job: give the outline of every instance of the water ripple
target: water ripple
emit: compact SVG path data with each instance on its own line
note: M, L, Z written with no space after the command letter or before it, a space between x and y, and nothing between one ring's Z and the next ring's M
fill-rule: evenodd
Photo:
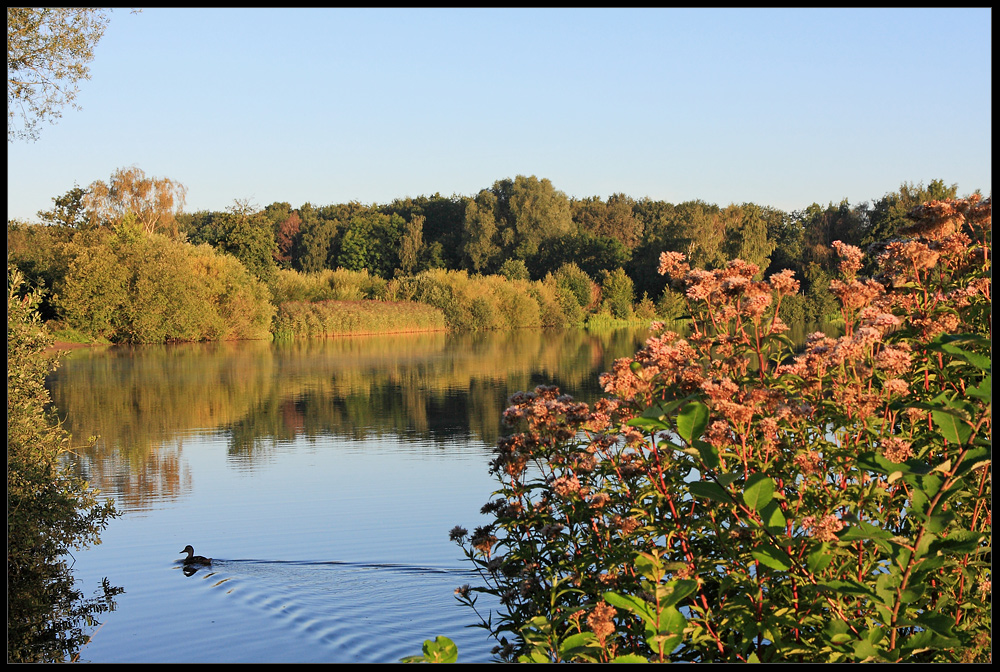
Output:
M462 568L417 566L404 564L331 561L284 561L252 559L216 560L211 567L200 569L189 578L200 578L208 589L217 590L247 608L264 612L301 637L306 637L329 652L331 662L396 662L402 657L419 653L422 641L442 634L458 643L461 662L488 662L493 644L482 629L467 628L476 615L457 604L454 595L455 587L474 580L473 573Z

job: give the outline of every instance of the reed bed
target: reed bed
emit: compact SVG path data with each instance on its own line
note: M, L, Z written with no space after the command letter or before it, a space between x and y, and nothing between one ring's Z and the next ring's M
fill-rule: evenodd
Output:
M273 328L275 338L281 340L325 336L399 333L447 330L444 312L434 307L411 301L347 301L323 300L314 302L300 301L287 302L280 305Z

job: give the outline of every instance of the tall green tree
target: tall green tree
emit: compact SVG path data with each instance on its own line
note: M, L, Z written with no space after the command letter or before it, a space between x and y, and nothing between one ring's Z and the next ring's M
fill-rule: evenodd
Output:
M268 285L273 284L277 271L277 263L275 259L278 250L271 225L261 211L247 201L238 199L223 213L213 213L210 223L197 242L206 242L214 247L235 257L256 277Z
M343 235L340 252L337 258L338 266L354 271L366 270L383 278L391 278L399 263L399 249L405 223L399 215L386 215L374 210L354 216Z
M489 190L482 190L476 197L467 203L463 228L463 256L470 269L482 273L488 273L498 268L502 252L499 243L499 229L497 219L498 200L494 192Z
M615 317L621 319L630 319L633 314L634 286L630 277L625 273L624 269L619 268L612 271L603 273L601 285L602 305Z
M726 223L726 240L723 248L728 257L742 259L759 267L758 278L765 272L770 263L770 256L776 245L768 236L769 220L779 221L782 213L772 208L762 207L753 203L745 203L741 206L731 205L723 210L722 215Z
M548 179L539 179L534 176L526 177L519 174L513 182L510 195L510 211L513 227L516 233L513 252L518 258L526 259L535 254L542 241L569 234L574 228L569 206L569 199L563 192L556 190Z
M541 242L535 255L529 259L529 267L536 278L544 277L545 273L571 262L576 264L592 277L596 277L603 271L608 271L626 266L631 259L631 252L619 239L608 236L598 236L583 232L549 238Z
M48 211L38 211L37 215L46 224L71 228L89 228L90 222L86 212L84 198L87 192L77 185L61 196L53 198L54 208Z
M571 199L570 204L572 218L577 228L594 236L614 238L622 243L627 249L632 250L638 245L642 237L643 222L635 213L636 202L632 198L620 193L611 194L606 203L598 196L581 199Z
M957 197L958 184L946 185L942 179L934 179L925 187L922 182L915 184L907 182L902 183L898 191L888 193L873 203L868 224L860 238L861 244L865 246L886 241L899 235L900 230L909 224L906 214L919 205L934 200L943 200Z
M683 248L675 251L684 252L689 259L692 266L702 268L714 268L723 264L726 259L724 248L726 237L726 221L717 205L697 200L676 205L669 229L674 233L674 239Z
M399 270L408 276L416 271L423 249L423 228L426 218L422 215L413 215L410 221L406 222L402 232L399 249Z

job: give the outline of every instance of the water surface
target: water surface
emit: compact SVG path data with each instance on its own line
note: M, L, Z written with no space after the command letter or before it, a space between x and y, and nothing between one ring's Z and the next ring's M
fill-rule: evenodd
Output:
M496 485L487 472L492 448L500 434L500 415L510 393L552 383L579 399L592 402L599 394L597 375L610 369L615 358L632 354L645 337L642 330L603 332L529 330L499 334L430 334L303 341L285 344L251 342L84 350L69 354L49 380L53 401L80 450L74 465L125 513L102 534L103 544L75 553L74 572L87 593L105 577L125 590L81 654L81 661L112 662L390 662L419 653L422 640L445 634L459 645L459 662L487 662L493 644L482 629L467 628L476 618L453 599L456 586L475 582L448 532L456 523L470 529L487 521L478 512ZM187 543L215 562L188 577L176 562Z

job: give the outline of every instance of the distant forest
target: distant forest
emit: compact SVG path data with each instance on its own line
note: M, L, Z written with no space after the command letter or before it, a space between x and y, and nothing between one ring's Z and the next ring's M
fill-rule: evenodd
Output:
M176 216L177 231L193 243L204 242L246 258L258 247L258 259L249 265L259 270L270 265L310 273L328 269L363 270L387 279L439 268L486 274L516 274L522 266L533 281L568 264L575 264L596 281L619 267L632 279L636 300L645 294L656 302L664 292L667 280L655 272L658 255L665 250L685 253L694 267L713 268L737 257L758 265L764 277L787 268L794 270L811 302L802 306L804 319L816 322L834 307L826 288L836 271L830 243L837 240L866 249L873 244L893 237L907 222L905 213L925 201L956 197L958 187L934 179L927 185L902 184L899 190L872 201L853 205L845 201L788 212L757 203L719 205L697 200L675 204L618 194L608 197L571 198L555 188L549 180L522 176L499 180L473 197L436 195L397 199L385 205L365 205L355 202L323 206L274 203L245 217L260 240L240 242L253 234L233 229L231 212L198 212Z
M282 319L282 305L299 304L284 316L320 330L314 310L300 304L349 297L426 303L443 311L449 329L582 323L598 313L615 318L679 316L683 300L655 270L661 251L685 253L692 267L714 269L737 257L757 265L762 278L790 268L802 284L801 295L781 304L786 322L820 322L836 315L836 304L828 288L837 271L831 244L838 240L873 253L908 223L906 212L926 201L957 197L957 187L934 179L927 185L906 183L872 202L816 204L792 213L757 203L718 205L696 200L677 204L627 196L572 198L536 176L499 180L474 196L422 196L369 205L353 202L321 206L274 203L261 208L240 200L224 211L182 212L186 188L170 179L148 177L134 165L84 189L78 186L53 199L54 208L37 213L45 226L8 221L8 266L15 265L32 285L51 290L41 314L83 333L122 343L266 337ZM532 294L532 320L524 322L512 292ZM469 289L468 281L495 276L497 281ZM349 295L335 288L346 278L356 286ZM197 297L183 306L176 297Z

